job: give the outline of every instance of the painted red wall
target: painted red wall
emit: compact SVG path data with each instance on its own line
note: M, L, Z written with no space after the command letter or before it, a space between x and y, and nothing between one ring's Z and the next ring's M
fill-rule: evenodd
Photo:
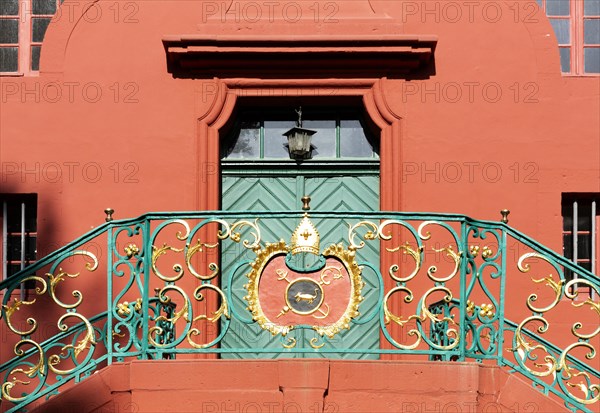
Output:
M152 210L194 210L203 204L203 183L217 173L212 165L198 165L201 136L195 118L214 102L214 82L207 80L174 79L166 70L161 37L174 34L277 34L287 36L315 33L321 35L375 33L435 34L440 38L435 53L436 74L423 81L384 80L382 85L388 109L402 118L400 147L395 161L401 164L392 189L401 195L397 208L408 211L438 211L462 213L483 219L499 219L499 209L511 208L511 224L559 252L561 248L560 192L599 191L599 77L569 77L561 75L555 37L547 18L540 12L527 19L521 15L516 23L513 9L498 1L500 20L491 19L491 10L465 14L456 24L448 18L449 10L430 13L411 7L421 3L371 1L372 12L367 2L341 2L338 8L329 8L328 2L315 2L323 11L318 18L310 17L308 5L301 1L304 20L292 24L289 5L285 16L263 10L256 24L244 2L222 17L221 2L131 3L113 11L108 3L100 1L81 19L82 4L62 12L47 32L39 77L2 77L1 132L2 192L35 192L39 194L40 250L44 254L104 221L102 210L109 205L116 210L115 218L130 217Z
M499 209L511 209L510 224L558 252L562 250L561 192L600 192L600 78L561 76L557 43L548 19L539 10L534 14L499 1L490 9L463 7L458 21L442 6L429 6L434 2L338 1L297 1L299 9L286 3L261 7L257 18L250 1L235 2L227 14L229 1L110 2L77 3L63 10L46 32L39 77L0 77L0 193L38 193L39 253L40 257L104 222L104 207L115 208L115 218L135 217L148 211L171 211L219 208L217 130L206 127L205 116L215 116L213 124L224 124L230 111L215 79L176 79L168 73L162 39L169 35L273 35L283 38L311 35L320 37L401 34L438 36L434 74L422 80L380 79L373 88L379 102L368 107L382 107L394 121L382 159L382 210L454 212L480 219L500 220ZM274 94L323 96L312 86L304 90L283 87ZM236 82L230 79L227 86L234 91ZM252 92L260 96L267 88ZM303 17L295 22L298 9Z

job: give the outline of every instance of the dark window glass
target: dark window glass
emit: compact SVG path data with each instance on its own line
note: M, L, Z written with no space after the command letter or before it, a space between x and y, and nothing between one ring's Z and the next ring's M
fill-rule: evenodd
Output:
M559 44L570 44L570 21L566 19L550 19L550 22L553 28L557 38Z
M53 15L56 11L56 0L32 0L32 9L33 15Z
M584 48L584 67L585 73L600 73L600 48Z
M570 16L570 0L546 0L546 11L548 16Z
M18 34L19 26L19 19L0 19L0 43L9 44L18 44L19 38Z
M563 217L563 231L572 231L573 219L573 218L570 212L568 211L567 210L565 205L563 205L563 213L562 211Z
M584 44L600 44L600 19L584 19Z
M571 62L571 48L569 47L561 47L563 48L559 48L560 59L561 65L561 71L565 73L566 73L570 72Z
M21 235L19 234L17 235L11 235L7 237L7 257L8 261L21 261ZM36 237L29 234L25 234L25 260L26 262L35 260L36 252Z
M7 202L7 233L20 233L22 228L21 215L21 203L17 202Z
M20 261L21 250L20 245L20 236L14 235L8 235L6 242L7 249L6 253L8 261Z
M590 231L592 223L591 214L591 201L582 201L578 203L578 231Z
M32 38L33 42L42 42L46 31L51 19L49 18L36 18L32 20Z
M39 64L41 52L41 46L32 46L31 51L31 70L35 71L39 70Z
M589 260L591 256L591 239L589 234L578 234L577 258L579 260ZM573 239L572 235L564 235L563 238L564 245L563 246L563 252L565 257L571 260L573 259Z
M573 238L571 234L564 234L563 237L563 255L569 259L573 257Z
M25 203L25 232L37 232L37 215L36 196L24 195L21 199L11 200L7 201L7 219L8 223L7 228L7 232L12 233L21 233L22 226L21 228L22 203Z
M25 258L28 263L36 260L37 250L37 236L34 236L27 234L25 242L26 248Z
M289 153L287 147L287 138L282 134L291 129L294 123L289 121L264 121L264 158L289 158Z
M582 234L578 233L577 242L578 240L578 247L577 249L578 253L577 260L589 260L591 256L591 238L589 234Z
M584 15L587 16L596 16L600 15L600 0L585 0L584 5Z
M577 231L591 231L591 200L583 198L577 200ZM573 198L569 199L565 199L562 206L563 224L563 230L567 232L573 230Z
M342 157L373 157L373 149L368 141L360 121L356 120L342 120L340 123L340 153Z
M8 264L7 267L7 277L9 277L15 274L21 270L21 266L20 263L18 264ZM36 283L35 280L29 280L24 283L24 287L32 289L36 287ZM27 262L25 266L29 265L27 264ZM35 272L34 274L31 275L35 275Z
M0 47L0 72L18 72L18 47Z
M0 0L0 15L7 16L17 16L19 13L19 0Z
M7 277L9 277L20 271L20 264L8 264L7 267Z
M247 121L241 123L239 135L234 146L228 156L230 158L255 158L259 157L260 151L260 122L245 122Z

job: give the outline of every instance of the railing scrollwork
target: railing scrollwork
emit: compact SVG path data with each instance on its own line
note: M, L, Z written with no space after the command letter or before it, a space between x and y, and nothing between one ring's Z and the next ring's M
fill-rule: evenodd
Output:
M0 361L2 411L17 411L33 401L57 393L66 382L81 380L107 364L134 359L171 359L185 353L211 353L224 356L303 355L401 354L410 359L477 361L489 360L511 369L573 411L596 411L600 405L600 375L598 369L600 282L597 276L575 265L503 223L478 221L457 214L328 212L306 210L302 212L208 212L148 214L134 220L111 220L0 284L2 293L0 321L13 354ZM378 345L346 344L349 332L369 331ZM244 334L244 328L252 328L258 344L249 339L244 347L224 343L229 336ZM225 251L237 253L235 261L224 259ZM377 260L369 259L368 251L377 251ZM291 225L296 226L294 231L280 232Z

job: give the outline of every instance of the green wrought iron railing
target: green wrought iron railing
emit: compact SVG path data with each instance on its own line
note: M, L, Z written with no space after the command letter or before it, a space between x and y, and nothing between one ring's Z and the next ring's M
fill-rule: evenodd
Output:
M191 354L205 354L209 357L378 357L382 355L401 355L403 359L451 360L499 364L521 375L546 395L562 399L569 410L597 411L600 405L600 378L596 353L600 339L600 278L504 224L448 214L373 212L214 212L147 214L135 219L107 222L0 284L3 349L0 362L2 411L16 411L41 398L49 398L108 364L135 359L183 358ZM374 339L351 341L349 332L358 330ZM377 252L377 260L365 260L367 248Z

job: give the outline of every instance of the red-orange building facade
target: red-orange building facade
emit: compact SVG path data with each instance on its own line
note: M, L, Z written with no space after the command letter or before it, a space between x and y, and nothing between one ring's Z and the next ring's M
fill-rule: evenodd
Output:
M509 225L557 252L573 258L572 222L573 202L578 201L581 236L579 263L597 275L600 261L600 98L597 55L598 2L573 0L561 12L559 2L508 2L348 0L328 1L64 1L53 14L52 7L28 0L20 3L18 19L10 12L0 13L0 23L18 21L19 40L0 40L5 71L0 74L0 202L7 206L0 213L17 217L21 203L27 203L27 226L38 253L34 257L28 246L25 260L31 263L105 222L104 208L114 208L114 219L133 218L150 211L200 211L221 209L225 150L229 134L243 111L295 110L300 105L306 111L354 111L360 115L378 149L379 202L372 210L456 213L483 220L500 221L502 209L510 209ZM178 361L166 368L156 362L134 362L126 371L107 370L87 380L105 381L81 391L99 395L107 385L120 411L177 411L240 411L256 402L264 412L268 401L273 387L290 388L283 399L307 409L318 399L317 411L397 410L399 405L376 395L409 392L393 385L348 384L347 376L377 379L383 375L413 373L419 383L432 382L431 410L458 403L463 410L477 402L472 393L495 394L498 409L528 410L524 403L531 401L541 412L552 407L502 370L482 373L468 363L438 367L429 363L414 365L389 360L387 367L366 362L329 365L325 362L241 362L248 370L236 380L241 397L218 393L219 386L230 386L224 378L236 375L234 362L203 361L217 382L198 384L219 396L194 405L197 389L185 380L200 380L193 362ZM8 253L6 239L2 247L3 277L20 269L21 259ZM163 386L166 395L154 398L147 376L158 374L177 384ZM415 395L404 398L403 411L425 411L418 395L426 390L415 390ZM14 357L12 338L3 339L0 361ZM497 389L505 382L512 395L499 402ZM438 383L450 382L458 375L461 381L453 391ZM21 231L20 222L10 231L4 219L3 236ZM45 35L36 32L43 19L50 19ZM181 389L169 405L158 400ZM130 384L135 383L139 398L132 402ZM583 317L590 323L599 322L594 312ZM66 403L78 403L87 396L77 396ZM324 388L332 395L323 403ZM301 210L300 199L290 210ZM85 409L101 409L100 403Z

